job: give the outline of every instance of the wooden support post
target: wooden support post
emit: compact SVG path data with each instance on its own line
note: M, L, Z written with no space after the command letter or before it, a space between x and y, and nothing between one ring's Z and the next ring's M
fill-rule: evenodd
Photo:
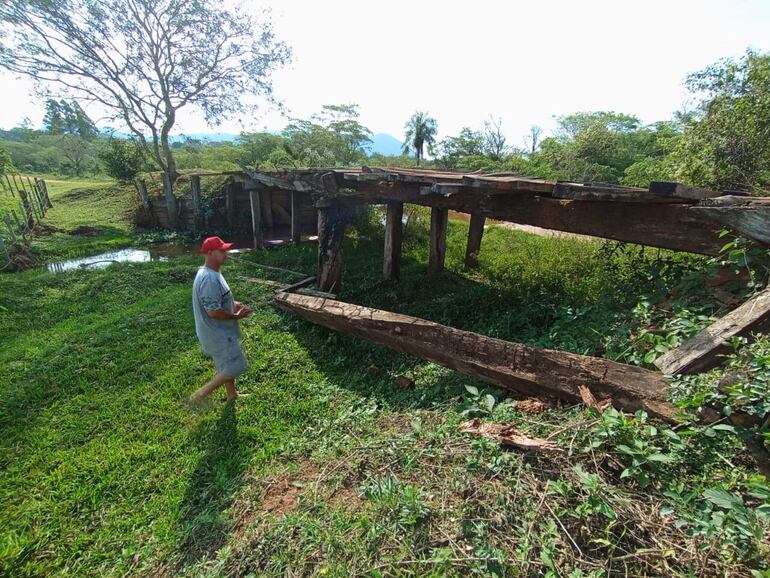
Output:
M301 225L302 227L301 202L300 193L297 191L291 191L291 239L293 243L299 243L301 240Z
M263 248L264 244L261 204L261 194L259 190L255 189L251 189L249 192L251 212L254 249L259 249Z
M191 175L191 191L192 207L194 228L197 229L201 226L200 219L200 204L201 184L200 175Z
M402 244L403 210L403 203L388 203L386 209L386 220L385 227L383 277L387 280L398 280L400 277L400 267Z
M224 191L226 211L227 221L229 229L234 229L236 225L236 215L235 198L234 189L231 182L224 185Z
M146 183L143 179L136 179L135 184L140 200L142 207L148 210L150 209L150 203Z
M449 327L414 317L333 300L288 293L277 293L273 302L281 309L292 312L311 322L429 360L498 386L531 396L560 398L572 403L581 402L581 386L587 386L597 399L610 398L615 407L628 411L643 409L654 417L673 421L678 410L667 401L668 381L658 372L599 358L527 346Z
M444 269L446 250L446 240L448 221L448 210L435 207L431 207L430 252L428 269L429 273L436 273Z
M173 192L173 186L170 174L163 172L163 186L167 209L169 226L172 228L176 228L177 224L177 204Z
M468 268L475 268L478 264L478 256L480 251L482 238L484 231L485 217L478 214L472 214L471 217L466 250L465 265Z
M343 240L348 217L348 209L336 206L318 209L318 236L319 256L318 273L317 277L319 290L326 292L340 292L342 277L342 266L341 257Z
M272 190L268 189L263 189L261 194L262 208L262 216L265 228L271 229L274 227Z
M734 336L749 337L753 334L767 331L770 327L770 288L759 293L725 316L703 330L677 348L668 352L656 360L655 364L663 373L671 375L703 372L717 366L722 360L721 356L732 349L729 342Z

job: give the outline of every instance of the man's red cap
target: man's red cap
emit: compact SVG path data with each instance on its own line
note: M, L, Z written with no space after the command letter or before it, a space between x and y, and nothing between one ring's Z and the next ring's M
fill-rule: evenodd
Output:
M225 243L219 236L212 237L206 238L203 242L201 246L201 253L207 254L208 253L215 250L223 250L225 251L231 249L234 245L234 243Z

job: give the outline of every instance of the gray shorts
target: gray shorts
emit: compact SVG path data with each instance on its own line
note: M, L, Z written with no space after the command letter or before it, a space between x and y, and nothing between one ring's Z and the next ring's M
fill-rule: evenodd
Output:
M233 378L240 376L248 369L248 363L246 357L240 344L237 339L229 338L221 346L211 350L206 350L205 353L213 359L214 365L217 373L226 375Z

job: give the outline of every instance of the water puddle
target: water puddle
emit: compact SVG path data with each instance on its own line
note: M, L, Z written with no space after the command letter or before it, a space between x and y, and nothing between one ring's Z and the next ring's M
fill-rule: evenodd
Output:
M168 255L153 254L152 250L138 249L124 249L87 257L70 259L58 262L48 264L47 268L49 272L62 272L80 268L104 268L113 263L120 262L131 262L136 263L167 259Z
M156 261L164 261L171 257L175 257L193 254L199 255L199 244L173 244L169 243L143 248L130 248L102 253L97 255L70 259L46 265L48 271L58 273L83 268L104 268L114 263L126 262L137 263ZM254 251L251 247L251 241L238 243L236 240L236 246L241 246L230 252L236 254ZM264 241L270 246L290 245L290 238L269 238ZM309 236L303 235L302 241L317 241L317 236L313 235Z

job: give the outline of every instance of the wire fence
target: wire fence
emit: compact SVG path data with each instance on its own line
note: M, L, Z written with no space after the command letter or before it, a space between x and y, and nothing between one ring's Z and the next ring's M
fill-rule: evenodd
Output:
M25 268L33 263L29 248L32 235L36 227L41 225L52 205L45 180L39 178L6 173L0 176L0 194L11 197L0 202L0 270L11 268Z

